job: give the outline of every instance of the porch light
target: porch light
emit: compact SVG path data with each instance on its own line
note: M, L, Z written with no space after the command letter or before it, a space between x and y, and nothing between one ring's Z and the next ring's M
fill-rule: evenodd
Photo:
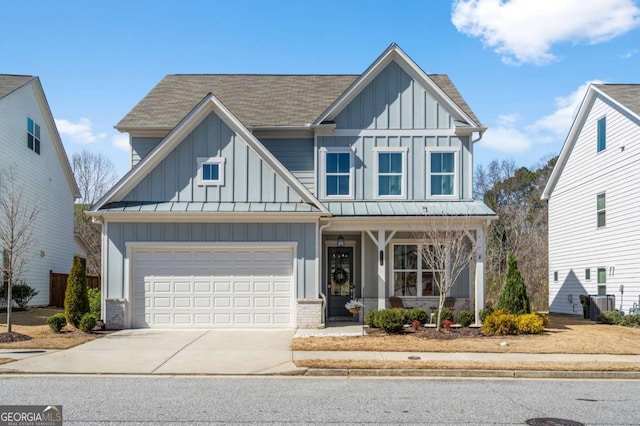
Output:
M344 243L345 243L344 237L340 234L337 239L337 247L342 248L344 247Z

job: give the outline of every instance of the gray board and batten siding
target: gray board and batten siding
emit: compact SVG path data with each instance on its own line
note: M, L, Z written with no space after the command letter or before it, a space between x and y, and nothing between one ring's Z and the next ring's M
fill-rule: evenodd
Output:
M338 129L448 129L453 127L453 119L450 113L435 100L433 96L407 73L396 63L396 62L392 62L378 75L333 119Z
M234 132L215 114L211 113L182 141L133 189L121 201L164 201L187 202L274 202L294 203L303 201L275 171L258 156L243 139ZM198 168L197 161L198 157L223 157L225 161L224 186L202 186L197 183Z
M260 142L288 169L311 193L315 194L315 173L313 161L314 159L314 142L313 138L261 138Z
M107 298L130 298L124 292L125 273L124 268L128 242L156 242L170 247L172 243L238 243L267 242L297 242L296 255L297 285L295 294L297 298L316 298L315 289L316 275L316 232L316 223L177 223L109 222L107 231L109 236L107 259Z

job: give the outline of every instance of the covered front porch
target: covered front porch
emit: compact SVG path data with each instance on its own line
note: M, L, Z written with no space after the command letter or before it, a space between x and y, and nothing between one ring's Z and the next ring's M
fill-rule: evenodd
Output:
M323 301L323 324L328 325L335 322L344 321L362 322L364 314L368 311L389 308L389 297L398 296L406 308L421 307L430 312L438 306L439 293L433 279L434 271L429 269L421 259L421 251L426 249L424 238L418 238L419 226L424 225L424 216L395 218L382 220L370 218L333 218L321 224L320 229L319 293ZM477 248L474 260L461 274L446 295L455 299L455 307L457 311L464 309L474 313L477 324L480 310L484 308L484 259L486 218L480 217L470 221L468 237L474 241ZM344 306L352 298L364 304L364 308L357 314L350 313Z

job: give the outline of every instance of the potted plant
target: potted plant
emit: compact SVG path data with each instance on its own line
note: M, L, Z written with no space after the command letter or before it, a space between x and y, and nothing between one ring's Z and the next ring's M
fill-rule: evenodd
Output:
M360 312L364 305L360 302L353 299L350 300L350 301L345 304L345 308L349 310L352 314L356 314Z

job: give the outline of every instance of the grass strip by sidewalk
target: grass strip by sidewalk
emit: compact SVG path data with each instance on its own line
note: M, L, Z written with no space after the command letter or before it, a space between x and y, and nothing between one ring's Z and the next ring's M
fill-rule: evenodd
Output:
M320 359L294 360L295 366L302 367L324 369L418 369L441 370L517 370L540 371L640 371L640 365L636 363L620 362L546 362L524 361L502 361L498 362L480 361L398 361L376 360L340 360Z
M15 361L15 359L7 358L0 358L0 365L3 364L9 363Z

